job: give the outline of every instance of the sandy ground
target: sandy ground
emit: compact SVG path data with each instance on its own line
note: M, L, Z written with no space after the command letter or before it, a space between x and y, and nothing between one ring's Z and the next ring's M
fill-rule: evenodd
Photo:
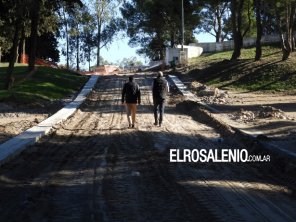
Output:
M244 130L255 136L259 136L264 140L263 143L270 144L293 153L296 153L296 96L295 92L288 93L286 92L276 92L270 93L264 92L245 92L227 91L230 97L224 100L226 101L221 103L214 102L214 104L211 99L200 97L201 100L219 111L211 115L220 121L222 121L230 126ZM284 118L275 118L273 117L263 118L258 115L263 106L269 106L283 111ZM180 79L185 83L191 91L195 92L196 90L192 86L193 79L186 76L179 75ZM245 119L247 118L240 118L244 112L252 113L256 118Z
M229 138L225 138L215 129L198 121L191 116L183 114L177 110L175 98L179 99L178 95L170 94L163 127L153 126L152 103L150 88L152 77L138 74L136 80L142 87L142 105L138 107L137 125L135 129L128 129L125 111L120 101L120 91L127 77L119 76L102 77L84 104L69 120L58 126L53 134L45 137L14 160L0 168L0 221L197 221L296 221L296 199L292 189L295 185L293 178L274 176L274 172L267 171L275 162L253 164L247 163L169 163L169 149L210 149L243 148L243 145Z
M48 117L48 114L44 113L43 114L37 113L35 114L22 112L18 112L12 111L14 112L10 112L0 113L0 143L4 142L10 138L19 134L27 129L32 127Z
M72 101L76 94L76 93L59 101L51 102L38 103L26 104L4 103L0 103L0 144L13 137L34 126L41 122L56 112L60 109L67 103Z
M260 131L266 135L271 138L278 139L286 139L286 137L291 138L295 136L296 122L296 95L289 95L282 93L275 93L271 94L265 93L243 93L233 92L229 91L230 98L227 104L214 104L213 107L219 109L224 116L232 119L232 116L237 114L241 110L250 111L256 114L259 112L262 106L270 106L283 111L287 119L273 118L263 118L257 117L253 120L235 120L236 124L241 127L251 131Z
M284 111L287 115L289 117L293 119L296 119L296 94L289 94L281 92L270 93L262 92L252 92L254 93L249 92L243 93L230 91L229 94L232 99L231 100L231 105L234 106L242 106L242 108L246 107L250 110L255 110L259 106L271 106Z
M230 97L228 104L214 105L212 106L222 111L218 114L214 114L215 117L232 126L251 132L254 136L262 135L266 136L264 139L264 143L269 143L278 147L296 153L296 95L288 95L285 93L274 93L270 94L257 92L258 93L247 93L229 92ZM235 118L235 116L239 116L240 110L253 112L257 116L262 106L270 106L282 110L287 118L283 119L270 117L268 118L261 118L256 116L256 118L251 120L243 120Z

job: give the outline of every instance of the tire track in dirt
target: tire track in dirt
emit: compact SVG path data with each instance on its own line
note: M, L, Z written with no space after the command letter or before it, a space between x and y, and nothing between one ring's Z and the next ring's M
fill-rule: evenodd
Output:
M27 151L21 154L20 158L0 168L0 221L129 221L268 221L272 221L263 209L273 210L275 214L289 220L281 212L287 203L291 205L286 212L290 217L294 215L295 200L290 200L288 196L282 192L277 184L269 184L259 172L255 177L252 167L233 164L170 164L168 156L168 149L173 148L219 149L232 147L227 142L216 142L221 136L212 128L178 112L174 103L174 93L170 97L171 101L166 110L164 126L160 128L153 125L152 100L150 86L152 77L138 74L136 78L142 88L142 104L138 110L136 129L127 129L127 121L124 108L121 104L120 95L123 83L127 80L127 76L114 76L102 77L84 104L69 120L57 127L56 132L46 137ZM279 203L277 210L273 203Z
M108 154L110 156L108 176L105 179L105 198L107 203L110 221L122 221L122 217L129 221L179 221L183 220L190 221L195 221L197 205L195 201L191 201L189 205L187 195L182 195L171 186L164 182L163 177L159 175L158 170L152 166L149 159L153 158L156 163L162 156L155 150L151 150L150 142L154 138L141 135L144 133L134 130L129 130L118 136L117 142ZM142 126L151 125L152 119L146 115L146 111L152 116L148 107L146 107L146 92L142 91L144 95L143 105L144 109L140 105L139 112L144 112L143 117L139 114L137 128L141 129ZM201 221L209 219L209 215L204 212L204 218L199 214Z
M63 167L74 168L81 168L81 169L89 167L88 165L82 163L89 163L88 158L93 158L94 151L91 149L86 149L87 147L92 148L99 142L94 138L90 137L88 127L91 122L90 119L93 119L93 113L89 112L77 114L80 116L80 120L75 119L76 117L71 118L70 123L75 123L66 127L72 127L72 130L63 129L63 127L54 134L40 142L37 146L38 147L37 151L47 154L43 158L44 161L46 157L50 156L50 160L45 161L50 165L47 168L41 167L40 173L44 175L38 176L39 172L36 172L38 164L42 164L42 161L36 161L34 172L33 178L38 177L30 184L32 185L36 184L40 181L44 181L45 186L49 186L48 181L60 181L64 176L59 173ZM40 194L40 192L28 191L27 194L27 199L33 200L30 202L35 202L43 198ZM33 220L34 217L38 219L38 215L29 215L30 210L26 208L26 215L20 214L22 218ZM75 174L76 176L67 178L68 181L74 181L82 175L82 169L80 172ZM80 159L76 158L83 151L83 158ZM22 154L23 158L27 159L30 154ZM76 162L73 166L69 166L73 160L73 157ZM56 189L51 189L51 194L57 193ZM24 170L16 169L15 172L21 172ZM43 155L36 153L36 158ZM95 107L102 105L99 99L99 103ZM50 176L45 172L53 172ZM52 207L48 206L43 208L51 209ZM109 115L105 117L110 121ZM53 183L54 184L49 185L53 187L57 185ZM108 86L113 90L114 86ZM109 141L105 141L106 146ZM70 209L69 205L64 204ZM104 96L108 98L109 94ZM53 209L51 213L55 213ZM112 121L108 124L111 125ZM30 178L26 179L30 181ZM47 212L41 212L45 214ZM34 210L32 206L32 211Z
M243 190L239 190L235 187L238 185L233 183L226 180L220 182L224 182L234 195L238 197L241 200L236 202L243 203L242 211L238 214L235 215L235 210L238 210L234 207L229 207L232 206L226 203L230 201L222 198L219 205L220 214L217 206L215 206L212 202L219 193L215 192L210 199L208 195L210 191L206 191L204 195L195 195L199 200L204 196L207 203L205 204L210 211L218 218L227 221L234 220L238 221L244 218L247 220L252 220L256 218L260 221L277 221L282 218L288 221L293 221L292 216L290 216L281 209L280 209L275 205L277 202L266 201L266 197L258 197L263 195L259 193L253 195L244 190L249 184L248 182L242 181L248 177L245 177L239 184ZM195 139L191 139L182 142L182 148L189 148L196 147L196 144L201 144L200 138ZM210 147L213 148L228 148L224 145L207 143L206 146L200 148ZM207 183L207 177L196 170L193 175L201 174L202 177L200 179ZM171 126L165 129L173 135L175 134L174 130ZM184 166L185 170L181 173L184 175L188 174L189 168ZM260 208L264 204L268 203L269 210L264 209ZM240 166L238 167L242 172L247 170L244 167ZM170 136L175 145L178 141L174 141L176 137ZM180 132L188 131L186 127L180 127L184 129ZM287 211L291 213L293 208L295 207L295 202L293 207ZM248 214L242 217L241 213ZM169 121L168 124L171 125L172 121ZM283 197L281 198L285 199L288 197ZM193 135L189 132L188 135ZM253 176L247 175L251 178ZM180 124L183 125L184 121ZM187 142L188 146L185 146ZM197 138L199 136L196 134ZM255 187L252 185L253 189ZM277 213L272 213L274 211ZM228 218L227 215L227 211L228 213ZM265 186L269 186L268 184Z

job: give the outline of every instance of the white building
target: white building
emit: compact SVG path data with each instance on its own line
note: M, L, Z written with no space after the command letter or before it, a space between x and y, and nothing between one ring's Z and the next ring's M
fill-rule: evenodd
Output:
M181 45L178 45L177 48L166 48L166 52L165 61L166 65L171 65L172 60L176 64L180 63L182 58L180 58L181 50ZM200 56L202 54L203 50L203 48L195 45L196 44L191 44L189 45L184 45L184 58L186 61L191 58Z

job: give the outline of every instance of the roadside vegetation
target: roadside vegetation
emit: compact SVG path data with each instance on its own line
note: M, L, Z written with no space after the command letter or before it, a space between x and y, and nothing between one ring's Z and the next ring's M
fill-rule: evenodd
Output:
M84 76L65 70L46 67L41 66L37 67L37 71L33 74L31 76L26 73L27 67L23 65L19 64L14 68L15 83L10 90L0 90L0 101L5 101L21 103L27 103L39 101L50 101L60 99L72 94L79 90L84 84L87 81L88 77ZM0 88L2 88L2 84L4 84L4 79L8 64L6 63L0 63Z
M274 46L264 46L262 52L262 57L260 61L255 61L254 58L255 47L253 48L242 49L240 59L235 61L230 60L233 51L228 51L206 54L196 58L190 59L189 64L190 70L187 74L195 80L204 83L204 84L226 89L231 89L243 91L266 91L264 90L273 91L295 91L296 87L296 58L292 56L287 61L282 61L282 52L280 47Z

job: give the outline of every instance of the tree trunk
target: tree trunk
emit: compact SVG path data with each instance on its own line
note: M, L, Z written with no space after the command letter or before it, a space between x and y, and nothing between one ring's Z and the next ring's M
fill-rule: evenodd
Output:
M293 40L294 42L293 32L294 34L294 29L295 15L296 4L295 2L291 2L289 8L289 16L288 21L289 19L288 28L288 37L287 35L288 39L287 38L288 42L288 46L287 47L290 53L291 54L293 50L294 45Z
M68 28L68 24L66 16L66 10L64 5L63 7L63 15L65 28L66 36L66 68L69 69L69 41Z
M232 60L236 60L238 55L236 54L238 54L237 49L237 42L238 44L237 35L237 0L232 0L231 5L231 15L232 27L233 35L234 49L231 59Z
M173 48L174 48L175 44L175 35L174 31L171 31L170 34L170 47Z
M15 63L18 63L19 57L20 57L19 54L20 56L19 51L19 46L18 44L16 51L17 51L15 61Z
M9 65L6 74L6 78L4 87L6 90L10 90L13 85L14 81L13 72L16 59L17 55L17 51L19 42L19 35L22 24L22 19L20 15L20 18L16 20L14 35L13 40L13 44L10 52Z
M234 50L232 55L231 60L236 60L240 57L241 53L241 49L243 45L243 38L241 30L242 14L242 10L244 2L244 0L232 0L231 4L232 22L233 36L234 46Z
M261 59L262 53L262 49L261 40L263 32L263 30L261 18L261 0L255 0L256 19L257 32L256 43L256 49L255 60L258 61Z
M21 59L22 61L20 62L25 63L27 62L25 60L26 56L26 39L24 39L22 46L22 52Z
M2 49L0 45L0 64L2 61Z
M29 56L29 62L28 71L31 71L35 69L36 52L37 48L37 47L38 27L40 6L40 2L39 0L35 0L33 3L33 5L31 11L31 31L30 40L31 40Z
M281 45L283 56L282 54L282 59L283 61L288 59L289 58L292 51L293 45L293 34L294 30L293 27L295 16L296 3L294 2L290 2L285 5L286 9L285 20L286 21L285 30L286 35L285 36L284 33L282 29L282 26L280 13L277 8L276 13L276 20L280 37L281 41Z
M25 32L24 27L23 25L21 33L21 37L19 45L19 51L18 49L19 55L17 61L17 62L22 63L23 61L23 56L25 53Z
M89 45L88 46L88 61L89 71L91 71L91 63L90 65L91 61L91 57L90 59L91 55L91 49Z
M66 32L66 66L68 70L69 68L69 39L68 30L68 26L66 29L67 34Z
M281 39L282 51L283 55L282 53L282 61L284 61L288 59L290 55L290 51L286 46L287 44L285 39L283 35L282 35Z
M98 38L97 42L98 40L97 45L97 66L100 66L100 56L101 40L101 22L99 18L98 19Z
M76 39L76 70L79 71L80 70L79 63L79 58L80 54L79 47L79 34L77 34ZM79 26L77 24L77 30L79 30Z
M217 11L217 24L218 28L217 26L216 37L216 42L218 43L222 42L222 20L221 22L222 18L219 11ZM219 9L220 8L216 9L219 10Z

